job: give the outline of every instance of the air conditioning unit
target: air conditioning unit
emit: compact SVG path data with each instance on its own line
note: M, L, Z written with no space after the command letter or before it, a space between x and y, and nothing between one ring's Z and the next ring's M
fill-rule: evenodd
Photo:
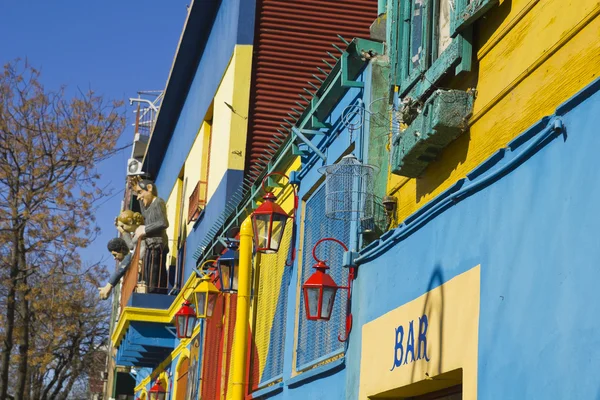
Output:
M134 158L130 158L127 163L127 176L131 176L142 175L146 174L142 171L142 162Z

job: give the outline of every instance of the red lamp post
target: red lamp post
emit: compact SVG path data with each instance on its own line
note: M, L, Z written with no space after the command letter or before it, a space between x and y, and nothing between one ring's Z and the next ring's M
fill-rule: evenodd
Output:
M150 389L149 394L149 400L165 400L166 398L166 390L161 384L159 380L157 379L153 387Z
M276 253L279 249L285 229L286 222L290 218L295 218L287 214L280 205L276 203L277 198L273 193L266 190L265 182L268 177L274 175L280 175L290 180L286 175L278 172L273 172L264 177L262 183L263 190L267 192L263 198L264 202L252 213L252 220L256 250L258 252L269 254ZM297 195L294 190L294 214L297 207Z
M312 267L317 270L312 274L302 286L304 297L306 316L307 320L320 321L327 321L330 319L336 295L338 289L347 290L348 302L346 312L346 328L345 337L338 336L338 340L343 342L347 340L352 324L352 316L349 311L351 294L351 283L354 278L354 266L349 266L348 286L338 286L333 279L327 272L329 268L325 261L319 259L316 255L316 249L321 242L328 241L332 241L341 245L347 253L348 247L342 242L333 238L325 238L318 241L313 248L313 257L317 263Z
M191 338L194 327L197 319L195 310L191 306L191 302L185 300L179 310L175 315L175 323L177 332L177 336L179 339L186 338Z

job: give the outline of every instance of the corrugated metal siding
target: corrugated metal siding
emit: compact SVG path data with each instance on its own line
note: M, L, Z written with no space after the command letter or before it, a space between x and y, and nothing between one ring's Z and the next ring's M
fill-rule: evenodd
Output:
M312 0L258 0L253 64L246 170L250 177L254 177L263 169L261 159L269 159L272 151L268 146L276 147L271 140L284 138L276 129L281 129L280 124L288 125L283 118L294 122L287 113L293 114L292 108L298 109L296 102L307 105L299 95L310 97L303 89L314 90L307 82L320 86L319 81L313 77L313 73L323 80L326 76L318 71L317 66L329 73L330 68L321 60L326 59L332 66L336 63L327 53L328 51L337 56L339 52L332 47L332 43L343 49L345 45L337 34L349 40L355 37L369 38L369 26L377 16L377 0L338 0L334 1Z
M232 374L233 370L230 365L235 358L233 351L233 341L235 333L236 316L237 304L237 294L230 294L229 297L228 324L227 325L227 346L226 350L227 358L226 363L225 386L224 384L225 391L224 395L227 399L227 394L232 388Z
M223 329L224 297L221 294L218 298L216 306L212 316L206 320L206 331L203 366L201 385L201 393L202 399L209 400L220 400L220 392L221 372L219 367L221 358Z

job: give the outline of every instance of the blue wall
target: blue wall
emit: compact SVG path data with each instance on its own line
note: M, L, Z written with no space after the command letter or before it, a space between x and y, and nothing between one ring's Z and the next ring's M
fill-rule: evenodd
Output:
M243 170L238 170L228 169L223 176L217 188L211 197L198 221L193 228L188 234L186 241L186 254L184 272L184 281L189 277L196 265L196 259L192 256L210 229L217 225L217 221L224 211L228 201L242 183L243 177Z
M171 192L179 173L203 121L205 116L232 56L236 44L252 44L254 25L254 0L222 0L221 4L191 85L184 105L182 109L158 173L155 179L159 193L163 196ZM169 133L155 132L161 135ZM161 148L154 151L163 151ZM152 146L149 151L153 151Z
M590 374L600 368L600 358L594 355L599 340L600 322L596 317L600 311L597 283L600 277L600 237L597 233L600 223L600 187L597 183L600 113L600 80L558 111L566 127L566 135L555 136L506 176L450 207L376 258L361 266L353 292L354 328L347 357L348 399L357 398L359 378L361 330L362 325L410 301L476 265L481 264L481 286L479 338L478 395L483 399L591 399L600 397L600 384ZM536 127L514 143L517 147L490 163L490 173L508 164L541 134Z

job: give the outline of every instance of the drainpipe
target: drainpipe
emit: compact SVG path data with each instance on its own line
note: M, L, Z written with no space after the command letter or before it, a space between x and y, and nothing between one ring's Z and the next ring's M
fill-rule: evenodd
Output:
M235 330L233 345L233 351L232 390L232 400L244 400L244 393L245 385L244 381L246 373L247 339L249 316L251 267L252 263L253 234L251 218L249 215L242 224L240 232L239 261L237 304Z
M380 15L386 13L387 1L388 0L378 0L378 15Z

